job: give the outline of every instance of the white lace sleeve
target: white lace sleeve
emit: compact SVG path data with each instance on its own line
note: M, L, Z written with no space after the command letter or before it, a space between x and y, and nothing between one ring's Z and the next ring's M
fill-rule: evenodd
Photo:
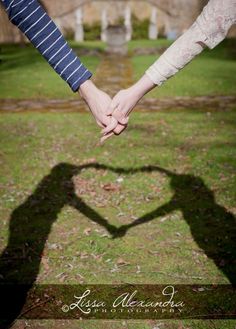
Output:
M220 43L226 36L230 27L234 24L236 24L236 0L210 0L203 10L201 14L189 29L168 48L165 52L146 72L149 77L155 84L160 85L176 73L181 69L203 50L205 46L211 49Z

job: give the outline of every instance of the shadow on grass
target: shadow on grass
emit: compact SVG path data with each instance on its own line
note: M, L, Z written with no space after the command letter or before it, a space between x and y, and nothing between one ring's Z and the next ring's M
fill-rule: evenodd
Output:
M20 314L26 300L28 291L34 283L37 277L44 247L52 226L61 210L66 205L70 205L92 221L106 228L113 238L120 238L125 235L127 231L133 227L146 223L161 216L165 216L175 210L180 210L189 225L194 239L198 245L225 275L232 284L236 283L234 267L235 263L233 258L235 249L236 238L235 225L235 217L223 207L215 203L214 193L206 186L201 178L190 175L177 174L157 166L148 166L132 169L115 168L94 163L78 166L62 163L53 168L48 176L44 177L30 197L12 212L10 222L8 243L0 258L0 288L9 284L27 284L18 296L14 296L14 302L5 302L5 312L9 313L8 320L1 328L7 328ZM175 195L168 203L145 215L129 224L118 228L110 223L76 196L72 179L73 175L78 175L83 168L105 169L120 174L134 174L138 172L151 172L156 171L167 175L170 179L170 183ZM0 318L4 318L4 306L1 310L2 314Z

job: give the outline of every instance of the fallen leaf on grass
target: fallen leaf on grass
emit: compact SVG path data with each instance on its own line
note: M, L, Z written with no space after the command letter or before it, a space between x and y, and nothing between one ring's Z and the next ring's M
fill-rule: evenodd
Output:
M65 282L68 277L68 275L66 274L62 276L61 276L59 280L59 282L63 283L64 282Z
M169 215L165 216L160 219L160 222L162 222L166 221L169 217Z
M106 191L116 191L120 190L120 186L118 184L108 183L107 184L103 184L101 187Z
M117 183L122 183L124 180L124 178L122 177L118 177L116 180Z
M157 251L154 251L148 250L148 254L149 253L153 255L157 255L161 252Z
M47 243L47 246L49 250L62 250L63 249L61 245L57 243Z
M119 258L117 261L117 265L120 266L130 265L130 263L126 261L122 258Z
M93 164L97 162L96 158L88 158L90 159L85 159L82 163L82 165L91 164Z
M110 235L107 233L102 234L100 237L103 238L108 237L109 239Z
M88 253L84 252L81 252L80 257L81 259L85 259L89 257Z
M91 255L95 260L100 261L101 261L103 257L105 254L106 253L98 254L97 255L92 253Z
M89 236L91 232L91 228L86 228L83 233L87 236Z

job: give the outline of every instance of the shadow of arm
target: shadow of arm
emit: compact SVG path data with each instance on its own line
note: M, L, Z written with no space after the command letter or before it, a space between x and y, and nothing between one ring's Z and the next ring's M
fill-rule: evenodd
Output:
M170 213L176 209L176 205L171 201L168 203L141 217L130 224L128 225L132 226L136 226L150 221L158 217L166 216L166 215Z
M113 238L116 238L124 236L129 229L136 226L149 222L155 218L165 216L173 211L177 208L173 201L170 201L170 202L143 216L139 218L131 223L130 224L121 226L113 236Z
M74 196L73 197L69 203L69 205L73 207L81 213L92 221L104 227L110 234L114 235L117 230L117 227L111 224L98 213L93 209L86 204L83 200L79 198L74 194Z

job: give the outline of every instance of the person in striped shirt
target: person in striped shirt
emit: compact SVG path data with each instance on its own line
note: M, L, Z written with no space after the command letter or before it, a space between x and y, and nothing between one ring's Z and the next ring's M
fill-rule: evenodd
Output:
M111 102L111 98L107 94L96 87L94 83L90 80L92 73L87 69L69 46L60 31L45 11L39 1L35 0L1 0L11 22L19 28L59 75L63 79L67 82L73 92L79 92L84 101L86 102L94 117L97 123L101 127L105 127L110 123L111 117L106 116L106 111Z

